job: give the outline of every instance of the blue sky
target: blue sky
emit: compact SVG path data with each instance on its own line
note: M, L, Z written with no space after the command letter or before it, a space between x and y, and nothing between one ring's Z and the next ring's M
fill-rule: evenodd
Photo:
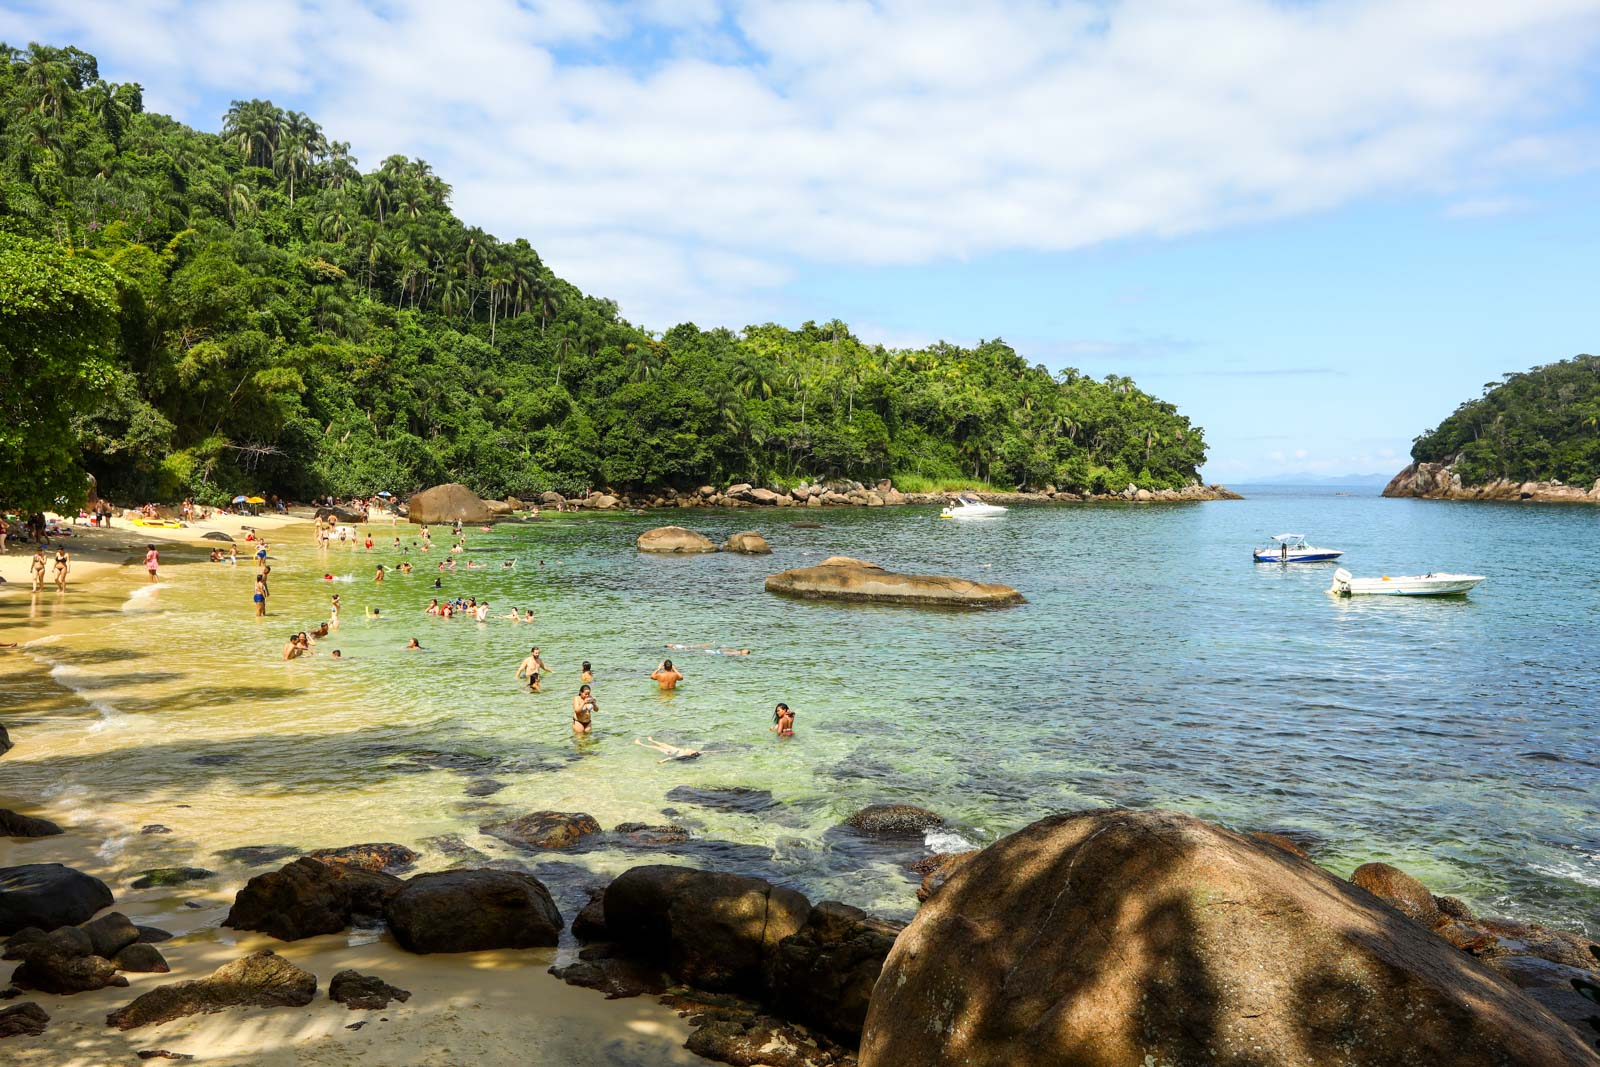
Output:
M1599 246L1600 0L1276 2L1249 0L1030 3L719 0L469 0L443 5L416 0L0 1L0 40L75 43L99 56L104 76L143 83L148 107L214 130L230 98L265 97L310 114L370 167L393 151L424 156L454 187L458 214L505 237L527 236L555 269L650 327L845 318L862 336L893 345L1002 336L1035 362L1131 376L1207 428L1210 478L1237 481L1294 471L1333 474L1398 470L1413 438L1501 373L1597 349L1593 250Z

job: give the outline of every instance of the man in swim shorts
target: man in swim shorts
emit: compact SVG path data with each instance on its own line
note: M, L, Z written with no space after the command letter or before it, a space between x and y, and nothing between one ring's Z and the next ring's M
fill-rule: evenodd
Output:
M658 683L660 691L673 691L679 681L683 680L683 675L673 665L671 659L667 659L649 676Z
M540 655L540 650L538 646L533 646L529 654L520 664L516 675L518 679L527 677L529 692L540 692L540 676L547 671Z

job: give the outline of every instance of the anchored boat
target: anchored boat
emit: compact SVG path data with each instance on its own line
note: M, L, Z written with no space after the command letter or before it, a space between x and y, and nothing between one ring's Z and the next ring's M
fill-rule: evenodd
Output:
M1478 584L1485 580L1485 576L1477 576L1439 572L1416 576L1365 578L1356 578L1347 569L1341 568L1335 572L1334 581L1328 592L1337 596L1370 595L1419 596L1446 596L1467 594Z
M1303 534L1287 533L1273 536L1277 546L1253 549L1253 560L1259 563L1298 563L1321 562L1336 560L1343 555L1341 550L1314 547L1308 544Z
M996 517L1005 514L1008 510L1005 506L986 504L973 494L960 494L955 504L944 508L939 518L952 519L983 518Z

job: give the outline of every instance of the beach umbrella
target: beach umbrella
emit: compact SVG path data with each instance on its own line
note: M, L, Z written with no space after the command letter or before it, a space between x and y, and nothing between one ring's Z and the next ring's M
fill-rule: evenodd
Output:
M250 496L246 502L253 504L261 504L266 502L264 498L257 496Z
M241 494L233 498L232 502L236 504L239 503L243 503L247 502L247 497Z

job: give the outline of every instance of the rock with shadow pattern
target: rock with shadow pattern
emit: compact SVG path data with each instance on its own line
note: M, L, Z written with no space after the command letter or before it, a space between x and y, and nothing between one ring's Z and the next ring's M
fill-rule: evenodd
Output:
M601 832L601 827L591 815L577 812L538 811L511 819L482 825L479 831L521 848L534 851L545 850L564 850L577 845L584 837Z
M1008 586L945 576L898 574L873 563L847 557L829 557L816 566L788 570L766 578L765 588L767 592L807 599L907 604L912 605L971 608L1001 607L1024 603L1024 599L1018 591Z
M299 1007L312 1003L318 986L315 976L266 949L222 966L205 978L159 986L141 995L127 1005L107 1014L107 1025L123 1031L143 1026L162 1023L190 1015L212 1013L238 1006L278 1007L283 1006Z
M1386 863L1370 862L1357 867L1350 877L1352 883L1366 890L1415 921L1431 929L1439 923L1441 916L1433 894L1418 880L1405 872Z
M1437 1064L1461 1067L1594 1067L1600 1060L1571 1030L1493 971L1352 885L1285 851L1191 817L1164 811L1098 810L1047 817L999 841L966 863L922 909L893 946L869 1007L860 1052L861 1067L901 1064L1005 1067L1071 1063L1078 1067L1127 1067L1144 1063L1257 1065L1294 1063Z
M390 930L402 947L417 953L458 952L556 946L564 922L545 884L527 873L494 869L476 869L427 873L415 876L388 903L385 914Z
M869 916L860 909L834 901L825 901L813 906L802 929L780 941L766 968L769 998L787 1015L851 1046L858 1044L870 999L886 958L904 925Z
M408 991L392 985L375 976L362 974L350 968L335 974L329 984L328 995L332 1001L345 1004L349 1010L379 1010L387 1007L391 1001L407 1002L412 994Z
M24 1002L0 1011L0 1039L19 1036L37 1036L45 1033L50 1017L41 1006L33 1002Z
M64 832L58 825L48 820L23 814L7 809L0 808L0 837L33 838L59 835Z
M359 868L370 871L384 871L403 870L412 866L419 857L417 853L408 847L393 843L366 843L331 848L316 849L306 854L310 858L328 864Z
M304 856L276 871L255 876L240 890L222 926L263 932L282 940L294 940L345 930L358 915L381 915L388 900L406 883L387 873L325 863Z
M8 935L29 926L47 930L83 922L113 902L112 892L98 879L58 863L43 863L0 868L0 935Z

